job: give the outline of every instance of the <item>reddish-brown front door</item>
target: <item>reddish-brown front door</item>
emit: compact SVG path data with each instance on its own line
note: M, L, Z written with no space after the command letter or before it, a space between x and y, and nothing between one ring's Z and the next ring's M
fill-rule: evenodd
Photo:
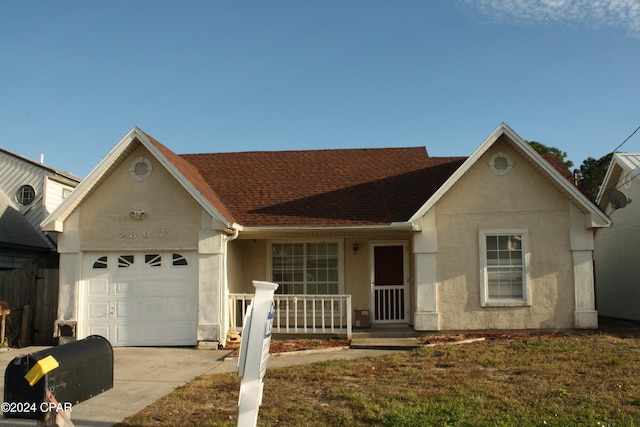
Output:
M408 291L407 256L408 246L406 242L384 242L372 244L372 289L373 323L407 323L409 310L408 303Z

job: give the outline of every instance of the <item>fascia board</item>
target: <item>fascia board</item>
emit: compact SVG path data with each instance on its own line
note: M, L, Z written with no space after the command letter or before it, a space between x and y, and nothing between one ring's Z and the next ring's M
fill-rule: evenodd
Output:
M603 205L602 204L604 195L610 188L612 180L616 180L612 182L617 182L620 176L619 172L614 175L614 170L616 170L616 165L618 170L624 169L624 165L618 159L619 155L615 152L608 167L600 187L598 194L596 198L596 203L603 208L606 206L607 202Z
M591 226L595 228L602 227L609 227L612 221L590 200L574 185L564 177L533 148L507 125L503 123L502 125L504 132L516 145L533 159L541 169L554 179L556 183L564 189L573 198L575 203L579 204L582 208L589 212L591 219Z
M109 168L122 154L137 136L142 133L137 127L133 127L116 145L89 173L78 185L72 192L49 216L42 221L41 228L45 231L52 231L63 232L63 221L72 213L75 208L84 198Z
M148 138L143 132L136 128L138 132L136 136L141 142L170 173L207 213L219 223L221 229L225 229L232 228L232 224L213 207L209 202L193 185L175 166L172 162L170 162Z
M413 222L424 216L441 198L477 161L488 149L503 133L503 127L507 125L502 122L482 143L445 182L425 203L409 220L409 221Z
M562 187L573 198L575 203L579 204L582 208L589 212L591 219L591 227L597 228L610 226L611 221L605 213L599 210L597 206L590 200L574 185L564 177L534 149L524 140L506 125L504 125L509 133L505 133L516 145L533 159L541 169L554 179L558 185Z

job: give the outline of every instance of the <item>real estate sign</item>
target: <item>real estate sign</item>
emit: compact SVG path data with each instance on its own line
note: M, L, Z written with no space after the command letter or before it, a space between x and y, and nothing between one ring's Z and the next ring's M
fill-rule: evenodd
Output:
M238 362L238 375L241 379L239 399L239 410L238 427L256 426L259 407L262 401L263 389L263 378L265 374L269 352L275 308L273 295L278 285L270 282L252 281L256 291L253 299L246 312L241 338L241 344Z

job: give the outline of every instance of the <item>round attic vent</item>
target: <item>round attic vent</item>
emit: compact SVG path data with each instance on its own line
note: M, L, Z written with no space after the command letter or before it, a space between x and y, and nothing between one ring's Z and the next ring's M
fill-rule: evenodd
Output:
M496 152L491 158L489 164L490 167L493 172L500 176L506 175L512 168L514 163L508 155L502 152Z
M134 160L129 168L129 172L131 173L132 177L138 181L142 181L146 179L151 175L152 171L152 165L150 161L144 157L139 157L138 159Z

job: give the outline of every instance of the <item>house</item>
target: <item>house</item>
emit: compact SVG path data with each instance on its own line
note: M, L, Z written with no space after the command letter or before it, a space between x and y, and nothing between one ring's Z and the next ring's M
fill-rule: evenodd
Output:
M35 344L49 344L52 338L55 303L57 299L58 255L56 249L56 236L51 233L44 233L39 224L63 201L80 182L80 178L70 173L59 170L0 148L0 300L7 304L13 313L9 327L9 335L14 331L20 332L19 328L23 320L21 311L25 305L32 308L36 335Z
M327 312L369 311L372 326L403 325L421 331L456 330L597 328L592 267L594 230L611 224L607 216L575 188L565 167L553 166L503 123L468 157L430 157L423 147L202 154L177 154L141 130L134 127L83 181L69 198L43 222L43 229L60 233L60 290L58 323L72 328L78 339L93 333L103 335L115 345L194 345L205 341L223 342L235 319L233 297L253 292L252 280L276 281L287 328L306 317L325 318ZM323 296L347 296L347 305L325 307Z
M640 204L634 201L640 201L640 153L614 153L596 200L601 209L609 215L613 223L610 228L598 230L595 235L595 268L597 303L597 309L601 315L618 318L640 320L640 290L637 285L640 274L640 264L637 259L637 240L640 236Z

